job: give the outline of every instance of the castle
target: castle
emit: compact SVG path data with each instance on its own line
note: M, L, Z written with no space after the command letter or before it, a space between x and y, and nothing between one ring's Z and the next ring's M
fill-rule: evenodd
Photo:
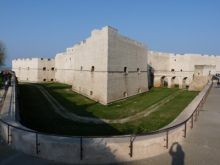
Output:
M66 52L57 54L54 59L36 58L32 58L16 59L12 61L12 69L16 74L18 81L34 82L51 81L64 83L72 85L72 90L82 94L105 105L129 97L148 91L150 86L154 86L156 87L166 85L171 88L177 85L181 88L185 88L187 85L192 90L201 90L214 73L220 73L220 56L191 54L173 54L149 51L147 46L143 44L118 34L117 30L108 26L103 28L100 30L93 30L90 37L78 44L66 49Z

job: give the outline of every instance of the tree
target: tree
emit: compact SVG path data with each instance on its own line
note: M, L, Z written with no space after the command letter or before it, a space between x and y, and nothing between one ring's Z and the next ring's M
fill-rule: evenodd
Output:
M4 43L0 41L0 66L5 65L6 53L6 48Z

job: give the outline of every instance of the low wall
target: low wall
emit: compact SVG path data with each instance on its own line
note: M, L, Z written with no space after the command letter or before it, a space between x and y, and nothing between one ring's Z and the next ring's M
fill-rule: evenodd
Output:
M180 143L186 137L187 133L193 126L194 122L197 118L210 88L212 84L210 82L176 119L170 124L163 129L154 132L138 135L115 136L111 137L67 137L39 133L24 127L18 122L16 122L15 117L16 90L14 81L12 81L13 86L9 88L1 114L0 126L1 136L11 147L24 153L36 157L51 160L58 162L77 164L105 164L130 161L143 159L155 156L169 151L169 148L176 142Z

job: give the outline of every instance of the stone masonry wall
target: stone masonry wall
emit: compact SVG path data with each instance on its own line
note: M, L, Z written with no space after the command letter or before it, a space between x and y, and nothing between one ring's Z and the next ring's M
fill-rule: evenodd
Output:
M52 81L53 81L55 76L54 67L54 59L33 58L25 58L23 59L16 59L12 61L12 70L16 73L16 77L17 75L19 81L32 82Z
M74 62L74 58L73 53L69 53L70 52L66 53L61 53L56 55L55 60L55 79L61 83L63 83L67 84L72 85L73 81Z
M107 104L107 64L108 50L107 52L108 46L108 29L107 27L100 30L96 30L92 31L92 36L79 44L74 46L75 47L71 48L73 54L74 60L74 67L73 78L72 89L77 92L87 96L88 97L100 102L100 103Z
M136 41L130 39L126 37L119 35L115 29L109 29L108 44L108 90L107 95L108 103L129 97L144 92L148 91L148 87L147 62L147 46Z
M54 59L36 58L25 58L23 59L17 59L12 61L12 69L16 74L17 78L18 76L18 81L33 82L52 81L54 81L55 76L54 65Z
M38 82L44 81L51 82L49 81L54 81L55 77L55 60L53 59L48 59L40 58L42 59L38 59Z
M19 81L28 81L37 82L38 80L38 63L37 58L27 58L25 59L16 59L12 61L12 70L16 73L16 77L17 75Z

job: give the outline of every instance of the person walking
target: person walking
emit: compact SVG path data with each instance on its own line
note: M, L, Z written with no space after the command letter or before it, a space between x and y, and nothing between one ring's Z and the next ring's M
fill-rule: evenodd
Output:
M8 80L6 80L5 83L5 91L7 91L8 87L9 83L8 85Z

